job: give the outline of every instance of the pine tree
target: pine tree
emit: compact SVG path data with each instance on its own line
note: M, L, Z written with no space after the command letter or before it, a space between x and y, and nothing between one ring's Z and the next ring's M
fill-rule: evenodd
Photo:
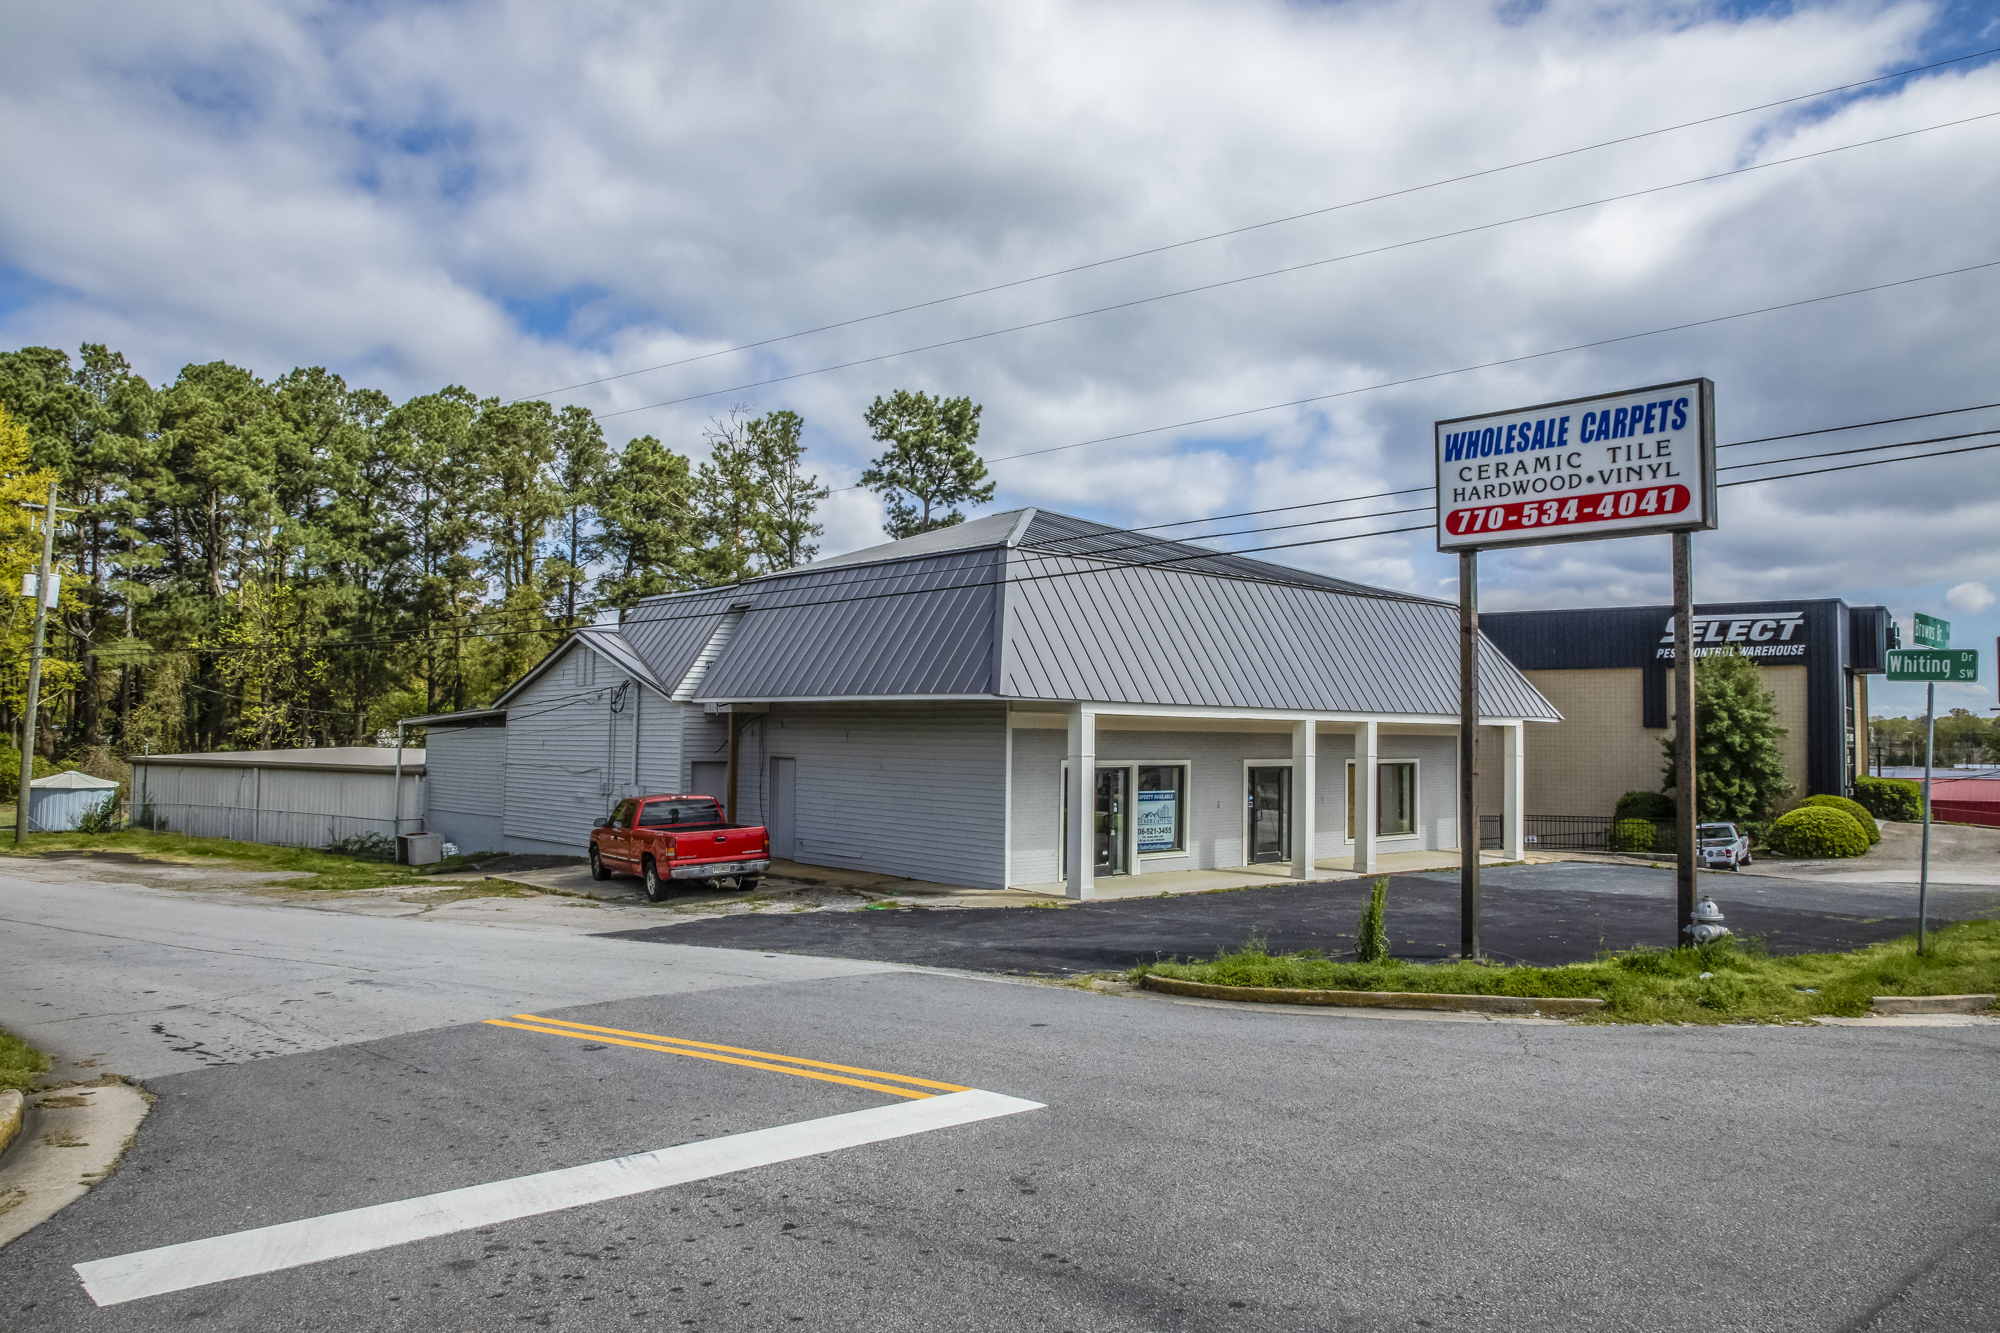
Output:
M997 490L973 447L977 439L982 408L968 398L944 399L925 393L898 390L890 399L877 398L863 416L875 440L889 446L862 474L859 483L882 495L888 512L883 528L890 537L900 539L964 522L957 504L990 502Z
M692 478L688 459L667 449L650 434L628 441L607 476L597 506L602 526L602 550L610 566L598 582L598 601L623 611L642 598L696 586L690 566L694 542L694 524L691 517Z

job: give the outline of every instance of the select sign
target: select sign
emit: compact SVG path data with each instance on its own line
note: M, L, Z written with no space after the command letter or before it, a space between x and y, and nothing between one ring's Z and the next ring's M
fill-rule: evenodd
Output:
M1979 676L1978 651L1974 649L1944 649L1914 648L1890 650L1887 655L1886 678L1891 681L1918 681L1963 683L1976 682Z

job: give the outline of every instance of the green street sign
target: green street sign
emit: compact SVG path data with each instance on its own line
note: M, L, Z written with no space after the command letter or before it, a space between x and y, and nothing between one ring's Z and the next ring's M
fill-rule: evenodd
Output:
M1921 613L1913 613L1912 644L1918 648L1941 649L1950 647L1950 625L1947 621Z
M1886 678L1891 681L1976 682L1979 676L1978 651L1973 649L1940 649L1918 648L1890 650L1888 654Z

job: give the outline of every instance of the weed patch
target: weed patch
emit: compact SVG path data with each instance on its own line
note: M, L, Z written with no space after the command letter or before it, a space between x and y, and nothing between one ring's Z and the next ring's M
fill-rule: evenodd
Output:
M425 866L400 866L338 853L214 838L196 838L170 832L131 829L98 835L75 832L30 834L25 849L17 852L11 841L0 844L0 855L32 855L52 851L118 852L181 865L194 865L229 871L305 871L313 878L287 881L284 886L291 889L344 891L406 884L419 877L466 868L484 857L458 857Z
M49 1069L51 1061L48 1056L7 1031L0 1029L0 1090L12 1089L28 1093L37 1076Z
M1169 961L1139 966L1127 975L1135 982L1147 973L1210 984L1280 988L1596 998L1606 1001L1601 1016L1584 1021L1679 1023L1769 1022L1865 1014L1876 995L1928 995L2000 992L2000 920L1954 924L1931 932L1929 953L1919 958L1913 936L1847 953L1770 957L1759 940L1730 938L1694 948L1637 950L1601 956L1594 962L1554 967L1504 966L1473 962L1421 964L1392 959L1377 963L1337 962L1312 951L1271 956L1257 939L1206 962Z

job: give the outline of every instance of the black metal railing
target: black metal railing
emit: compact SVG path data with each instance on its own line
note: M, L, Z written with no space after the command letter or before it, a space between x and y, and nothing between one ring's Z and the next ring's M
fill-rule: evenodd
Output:
M1525 850L1547 852L1574 851L1670 851L1674 848L1675 826L1672 822L1655 823L1651 847L1623 846L1613 848L1611 833L1613 825L1619 822L1610 817L1529 815L1523 817ZM1482 813L1481 820L1481 850L1502 849L1502 815Z

